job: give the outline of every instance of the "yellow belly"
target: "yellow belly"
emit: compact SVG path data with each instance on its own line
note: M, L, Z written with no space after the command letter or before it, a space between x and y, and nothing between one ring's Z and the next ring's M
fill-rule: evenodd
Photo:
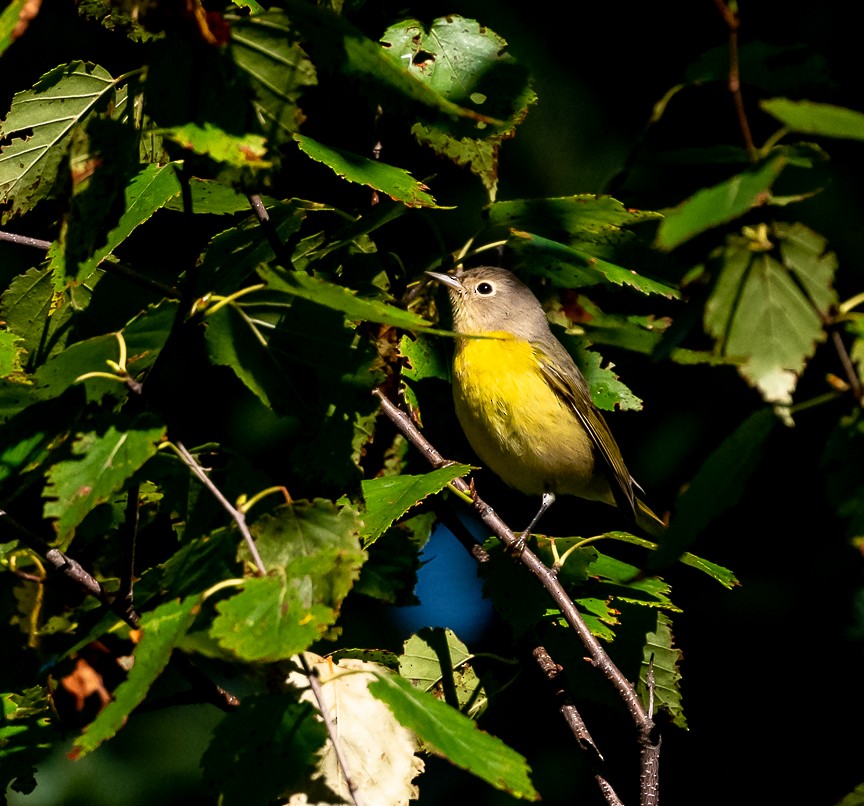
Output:
M458 419L472 447L484 463L509 485L527 494L541 494L548 491L607 501L611 499L608 483L602 474L595 474L594 444L575 415L547 384L536 364L531 345L502 332L499 339L460 339L454 360L453 393Z

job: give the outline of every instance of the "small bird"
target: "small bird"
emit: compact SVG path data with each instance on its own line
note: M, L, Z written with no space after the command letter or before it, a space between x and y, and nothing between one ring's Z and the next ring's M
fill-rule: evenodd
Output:
M619 508L649 534L659 534L666 526L635 494L639 488L630 475L610 429L592 401L587 383L568 352L552 333L541 305L529 288L507 269L483 266L454 275L425 272L448 289L455 331L466 338L457 338L453 364L453 394L457 417L470 444L482 461L508 485L526 494L543 496L540 508L522 536L523 541L560 493L601 501Z

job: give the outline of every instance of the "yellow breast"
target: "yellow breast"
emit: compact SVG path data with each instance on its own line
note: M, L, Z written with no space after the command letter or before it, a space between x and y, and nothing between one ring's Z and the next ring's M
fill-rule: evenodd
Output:
M541 372L531 344L506 333L485 334L496 338L463 338L458 341L454 364L453 392L458 419L471 445L483 462L509 485L525 493L536 494L551 491L604 500L610 499L608 484L604 477L595 477L594 449L592 441L573 412L548 385Z

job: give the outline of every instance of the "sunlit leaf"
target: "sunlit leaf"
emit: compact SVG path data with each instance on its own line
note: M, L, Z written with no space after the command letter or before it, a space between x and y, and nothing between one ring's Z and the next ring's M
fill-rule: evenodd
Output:
M367 546L374 542L395 521L428 496L439 492L456 478L461 477L472 471L470 467L458 464L437 469L421 476L404 475L384 476L362 481L363 496L366 502L366 510L363 516L363 526L361 533Z
M407 171L361 155L330 147L307 136L297 134L293 136L300 149L311 158L326 165L340 177L348 181L361 184L386 194L396 201L399 201L410 207L438 207L433 197L427 193L427 186L413 178Z
M69 136L73 128L81 123L102 104L107 104L113 96L115 82L107 71L93 63L77 61L57 67L42 76L32 89L17 93L7 116L0 126L0 138L10 138L10 142L0 149L0 222L29 210L38 202L53 195L59 167L69 147ZM31 131L30 137L12 137L25 131Z
M180 601L168 601L143 617L141 638L134 652L134 662L125 681L114 691L114 697L82 734L75 740L71 754L73 758L80 759L115 735L125 723L129 715L145 698L151 686L167 665L173 649L191 625L200 606L199 597L189 597Z
M156 451L165 434L165 425L156 424L148 417L132 422L127 429L118 430L112 424L102 433L91 431L81 434L72 446L73 458L57 463L48 472L44 496L48 499L44 508L45 516L56 519L55 526L59 542L65 546L84 517L98 505L107 501Z
M671 250L707 230L738 218L753 208L769 201L771 186L788 161L784 155L774 155L760 165L712 187L701 190L675 208L667 211L658 231L656 242L660 249Z
M650 695L654 698L655 708L661 708L669 712L675 725L685 730L688 726L683 711L680 687L681 677L679 666L682 656L680 649L675 648L670 618L661 612L657 612L657 630L646 633L646 640L637 689L643 704L647 704ZM649 690L649 666L653 681Z
M789 129L806 134L821 136L859 140L864 140L864 113L839 106L808 101L798 101L785 98L764 99L760 103L763 110L775 117Z
M539 800L539 795L534 789L528 776L529 769L524 758L498 739L478 729L473 721L431 695L413 688L407 681L399 677L379 675L378 680L369 684L369 693L385 702L396 717L403 725L413 731L438 754L497 788L517 797L528 800Z
M216 161L240 167L270 167L271 163L265 159L267 151L264 137L260 135L248 134L241 136L232 135L209 123L205 123L203 127L193 124L169 128L160 132L163 136L196 153L205 155Z

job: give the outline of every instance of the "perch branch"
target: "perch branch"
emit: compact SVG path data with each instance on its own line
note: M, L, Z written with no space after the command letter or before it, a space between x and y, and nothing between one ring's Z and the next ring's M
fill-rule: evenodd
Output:
M658 789L656 772L659 762L659 741L654 738L654 723L640 702L633 686L618 668L589 629L578 610L559 582L556 575L527 547L517 557L539 580L552 598L569 624L576 632L590 656L590 663L606 677L617 691L637 728L644 764L650 763L650 769L643 766L640 779L644 786L653 786L650 792L642 788L642 805L647 806L656 802ZM388 398L380 387L372 391L379 399L383 411L410 443L436 468L447 465L448 461L429 443L411 419ZM473 498L475 508L484 524L508 547L515 548L518 542L516 536L487 503L482 500L463 479L455 479L452 486ZM653 752L646 759L646 754L653 748Z

